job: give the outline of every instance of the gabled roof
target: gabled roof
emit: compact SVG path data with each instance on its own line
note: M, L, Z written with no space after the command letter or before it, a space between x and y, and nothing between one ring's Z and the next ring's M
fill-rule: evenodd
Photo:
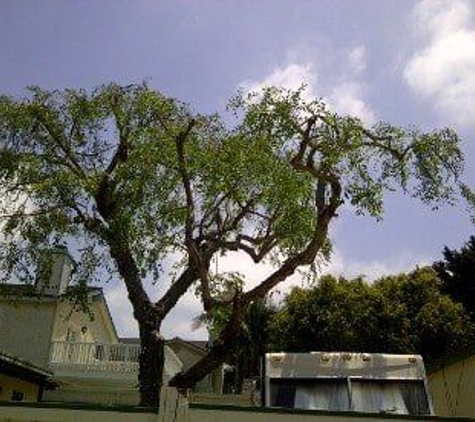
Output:
M167 341L169 344L173 345L174 343L177 344L183 345L188 348L193 350L202 355L206 354L208 346L208 341L204 340L186 340L179 337L175 337Z
M30 284L20 284L0 283L0 296L29 296L27 297L35 296L39 296L39 295L34 286Z
M14 297L19 299L24 298L50 298L57 297L41 292L39 292L33 284L26 284L0 283L0 296L9 297ZM94 297L103 294L102 288L93 286L89 286L91 287L87 287L89 293ZM74 286L69 286L66 293L62 297L71 292Z
M76 286L68 286L66 293L60 296L56 296L39 292L33 284L28 284L0 283L0 298L6 298L19 301L24 300L35 300L39 302L45 301L50 302L57 300L58 298L62 299L67 297L68 293L70 293L74 290ZM92 300L99 301L103 304L105 311L105 318L110 320L110 324L109 324L115 338L118 338L116 328L110 312L110 310L102 288L95 286L88 286L87 291Z
M208 341L204 340L189 340L183 339L179 337L175 337L166 341L166 343L178 343L183 344L194 349L196 349L202 352L207 352ZM119 338L119 342L126 344L140 344L140 338L136 337L126 337L124 338Z
M136 337L123 337L118 339L120 343L129 344L140 344L140 338Z
M17 357L12 356L4 352L0 352L0 373L34 383L48 389L54 389L57 385L52 379L53 373L46 370Z
M208 347L208 341L206 340L189 340L179 339L191 345L204 351L207 351Z

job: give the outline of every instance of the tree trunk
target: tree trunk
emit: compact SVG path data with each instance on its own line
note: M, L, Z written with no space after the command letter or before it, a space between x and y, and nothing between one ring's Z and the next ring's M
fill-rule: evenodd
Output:
M159 395L163 380L165 354L164 354L165 340L159 334L158 328L157 324L140 324L140 332L141 350L139 358L139 371L140 405L145 406L157 407L159 404Z
M169 383L170 386L175 387L181 390L186 390L192 388L207 375L224 363L229 354L228 351L229 348L219 347L213 347L208 354L197 363L186 371L175 375Z
M225 328L219 340L212 346L207 355L187 370L176 375L170 380L169 385L177 388L181 390L186 390L192 388L207 375L216 369L226 361L235 349L242 331L242 327L239 321L233 320Z
M234 378L234 393L237 394L242 394L244 377L244 352L242 349L238 349L236 355L235 371Z
M139 326L141 349L139 357L139 374L140 406L158 406L160 388L162 384L164 363L164 340L160 337L159 332L162 319L159 318L143 286L139 271L126 238L122 237L120 233L110 232L108 238L111 254L125 283L130 301L134 311L134 317L137 321Z

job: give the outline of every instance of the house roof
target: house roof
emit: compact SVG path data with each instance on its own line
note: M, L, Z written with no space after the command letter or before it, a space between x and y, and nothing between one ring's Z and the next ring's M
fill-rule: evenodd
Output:
M5 298L19 300L26 300L49 301L58 300L57 296L46 294L37 290L33 284L26 284L0 283L0 298ZM115 337L118 338L116 328L111 315L109 307L102 288L95 286L87 286L87 291L93 300L97 300L103 303L107 317L105 318L109 318L111 323L111 327ZM67 288L66 293L58 297L64 298L75 289L76 286L72 285Z
M0 283L0 296L14 297L19 298L49 298L54 296L40 292L39 293L34 284L26 284ZM89 293L95 296L102 295L103 293L102 288L93 286L89 286L91 287L87 287ZM74 289L74 286L69 286L67 290L66 294L70 292Z
M204 340L189 340L183 339L179 337L175 337L171 339L165 341L168 343L177 342L183 343L194 348L198 349L204 353L207 349L208 341ZM127 337L125 338L119 338L119 342L127 344L140 344L140 338L134 337Z
M187 340L179 338L176 338L191 345L195 347L204 351L206 351L208 347L208 341L206 340Z
M184 345L184 346L196 351L200 354L206 354L207 351L208 341L202 340L186 340L179 337L176 337L169 340L168 339L168 343L173 344L173 343L178 344Z
M442 357L444 358L437 359L427 365L426 366L426 373L430 374L434 373L445 367L452 365L467 359L475 355L475 343L472 343L457 353L452 354Z
M53 373L46 370L17 357L12 356L4 352L0 352L0 373L34 383L48 389L54 389L57 385L52 379Z
M136 337L127 337L123 338L119 338L119 342L121 343L128 344L140 344L140 338Z

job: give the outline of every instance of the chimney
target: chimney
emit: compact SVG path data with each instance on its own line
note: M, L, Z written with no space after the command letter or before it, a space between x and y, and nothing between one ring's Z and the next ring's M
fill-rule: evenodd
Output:
M65 246L59 246L53 251L50 263L50 271L41 271L39 272L36 284L37 291L42 294L52 296L61 296L66 292L75 263Z

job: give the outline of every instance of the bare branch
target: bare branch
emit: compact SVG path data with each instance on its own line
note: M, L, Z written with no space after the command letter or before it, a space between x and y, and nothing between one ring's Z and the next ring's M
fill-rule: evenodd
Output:
M53 212L59 209L63 209L67 207L65 206L57 206L46 209L44 209L27 213L19 212L7 214L4 214L0 215L0 220L4 220L12 218L33 218L39 216L48 214Z
M65 159L64 164L75 174L80 178L85 179L86 175L84 171L75 158L73 153L67 146L63 140L63 135L55 134L53 129L43 118L40 114L37 116L38 120L50 137L52 141L56 144L65 155L66 161ZM59 159L63 158L58 156Z
M176 146L178 158L178 164L183 186L184 187L187 207L187 211L186 226L185 230L186 234L186 242L193 242L193 230L195 218L195 207L191 185L191 179L187 167L187 160L185 155L184 144L196 121L193 118L188 124L187 128L176 137Z
M190 262L187 267L177 280L175 280L164 295L156 302L154 306L158 313L160 319L163 319L176 304L185 292L186 293L191 286L198 278L198 274L195 268Z

